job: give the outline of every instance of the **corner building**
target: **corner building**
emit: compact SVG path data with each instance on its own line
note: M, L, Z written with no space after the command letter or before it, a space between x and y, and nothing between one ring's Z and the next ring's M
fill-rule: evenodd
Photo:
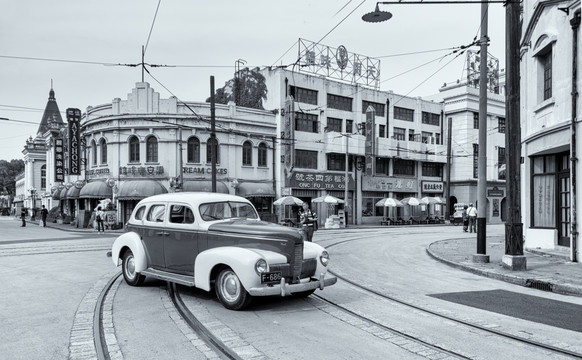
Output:
M88 107L81 121L81 131L85 145L83 157L87 160L83 175L84 184L79 193L79 198L87 203L84 208L92 209L105 199L110 199L117 209L115 222L124 224L139 200L155 194L178 191L212 191L212 159L211 142L216 141L216 192L236 194L250 199L260 212L263 219L272 220L272 203L275 197L273 164L275 157L274 147L276 130L275 116L267 111L236 107L233 103L226 105L217 104L215 110L215 141L211 136L210 103L194 102L182 102L174 97L164 99L146 82L139 82L126 99L115 98L111 103Z

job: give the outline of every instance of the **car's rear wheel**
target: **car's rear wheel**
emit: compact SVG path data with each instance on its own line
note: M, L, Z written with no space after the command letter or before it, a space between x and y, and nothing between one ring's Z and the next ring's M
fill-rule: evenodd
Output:
M239 310L243 309L251 303L251 297L243 286L235 272L230 268L224 268L219 273L216 279L215 286L215 290L218 298L225 308L233 310Z
M143 283L145 278L146 277L135 271L135 259L133 254L131 250L127 250L123 255L122 268L122 272L125 280L128 285L133 286L138 286Z

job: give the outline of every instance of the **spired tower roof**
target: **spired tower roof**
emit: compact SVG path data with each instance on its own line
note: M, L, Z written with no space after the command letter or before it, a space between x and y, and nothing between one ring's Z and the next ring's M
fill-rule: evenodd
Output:
M55 123L59 124L58 128L65 126L59 110L55 97L55 93L51 86L49 94L49 98L37 132L37 137L42 136L47 131L52 128L51 124Z

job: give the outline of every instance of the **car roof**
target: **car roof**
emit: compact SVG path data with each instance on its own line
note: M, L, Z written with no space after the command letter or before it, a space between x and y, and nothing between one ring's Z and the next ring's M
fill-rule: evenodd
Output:
M192 204L198 204L210 202L225 201L236 201L250 203L247 199L236 195L220 193L204 192L176 192L174 193L168 193L151 196L141 200L139 204L154 202L184 202Z

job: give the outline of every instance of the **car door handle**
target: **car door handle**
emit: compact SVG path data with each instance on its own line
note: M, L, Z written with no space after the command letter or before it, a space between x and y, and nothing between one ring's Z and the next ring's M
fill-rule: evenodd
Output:
M161 236L167 236L170 234L167 232L161 231L163 232L157 232L156 235Z

